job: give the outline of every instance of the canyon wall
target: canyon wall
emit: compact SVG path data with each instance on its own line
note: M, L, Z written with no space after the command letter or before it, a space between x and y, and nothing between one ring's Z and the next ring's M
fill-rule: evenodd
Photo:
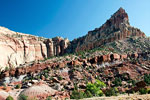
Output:
M41 38L43 37L37 37L32 35L15 32L3 27L0 27L0 62L0 68L10 67L14 67L21 66L21 64L24 64L30 62L39 60L43 60L46 58L53 57L51 56L56 56L64 54L66 48L67 48L69 41L68 39L64 39L60 37L56 37L51 39Z
M88 50L104 45L107 43L115 41L124 39L128 37L134 37L132 36L141 37L145 37L145 34L138 29L131 26L130 27L128 15L123 8L120 8L117 12L112 15L110 19L105 22L100 28L96 28L95 30L91 31L88 32L88 34L82 37L75 39L74 40L70 42L68 39L64 39L60 37L56 37L51 39L48 39L31 35L12 31L6 28L2 27L0 27L0 68L11 67L16 67L26 63L39 60L43 60L50 57L55 56L63 55L65 53L70 53Z

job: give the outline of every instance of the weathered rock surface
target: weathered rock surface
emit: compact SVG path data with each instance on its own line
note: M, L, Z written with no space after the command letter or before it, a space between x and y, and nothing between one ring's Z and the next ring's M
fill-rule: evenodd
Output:
M145 37L145 34L138 29L131 26L130 27L128 16L124 9L120 8L114 15L112 15L110 19L106 21L107 22L100 27L101 28L96 28L95 30L91 31L89 31L87 35L84 36L74 40L70 42L69 41L68 39L64 39L60 37L56 37L51 39L48 39L31 35L12 31L6 28L2 27L0 27L0 55L1 55L0 59L1 63L0 64L0 68L11 67L18 67L22 65L23 64L34 61L42 60L53 56L57 56L62 55L66 53L76 52L83 51L95 48L103 45L107 43L115 41L124 39L128 37L134 37L132 36L141 37ZM102 59L108 60L106 56L103 56ZM114 56L118 58L116 55Z
M0 62L0 67L3 68L7 66L8 67L15 67L28 62L40 60L54 56L57 56L63 54L68 45L69 41L68 39L64 39L60 37L53 38L51 39L47 39L30 35L21 33L15 32L3 27L0 27L0 53L1 57L0 58L1 64Z
M92 49L94 48L102 45L116 40L120 40L124 39L128 37L134 36L141 37L145 37L145 34L138 29L131 26L130 26L129 22L128 15L123 8L121 8L113 15L112 15L110 19L106 21L107 22L100 27L101 28L96 28L95 30L91 31L89 31L87 35L84 36L79 38L72 41L68 51L70 51L70 49L73 51L77 51L75 52L86 50Z
M38 83L40 84L36 84L28 88L23 91L22 92L21 94L28 96L29 99L32 99L36 97L36 98L40 98L40 100L44 100L49 96L50 96L54 95L57 91L53 89L47 85L46 84Z

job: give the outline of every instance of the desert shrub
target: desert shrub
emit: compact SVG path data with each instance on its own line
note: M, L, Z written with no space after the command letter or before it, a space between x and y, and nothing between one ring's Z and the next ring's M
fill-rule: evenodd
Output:
M122 80L121 79L116 77L114 81L113 82L114 85L117 86L121 86L122 84L121 85Z
M150 88L147 88L147 93L150 94Z
M18 100L28 100L28 96L26 96L22 94L20 95Z
M97 94L99 90L99 88L95 87L97 86L91 83L88 83L86 87L86 90L90 91L92 94L93 95L97 95Z
M5 68L5 71L8 71L9 69L9 67L7 65Z
M117 88L111 88L109 89L105 92L106 97L107 96L117 96L118 90Z
M9 96L5 99L8 100L14 100L13 97Z
M86 90L89 91L90 91L90 93L94 96L102 96L103 94L104 93L100 90L107 85L106 84L98 80L95 80L97 81L93 84L94 83L88 83L86 87Z
M95 84L97 88L101 89L107 86L106 85L104 82L103 82L99 80L95 80L97 81L93 84Z
M100 90L104 87L106 87L106 84L98 80L97 79L95 83L89 83L86 85L86 89L85 92L81 91L79 91L77 86L75 85L74 84L75 88L74 91L73 91L71 96L69 97L72 99L76 99L89 98L95 96L102 96L103 94L102 90Z
M49 96L45 99L48 100L52 100L51 96Z
M64 79L60 76L58 76L58 80L62 80Z
M144 82L147 82L145 83L150 84L150 74L148 75L149 74L145 74L144 77Z
M17 84L15 87L15 89L20 89L21 88L20 84Z
M74 90L71 95L70 98L73 99L82 99L87 97L83 97L85 96L84 93L84 92L76 90Z
M141 94L147 94L148 91L146 90L148 89L142 88L139 90L140 95Z
M87 90L86 92L85 90L86 97L88 98L93 97L92 93L91 92Z

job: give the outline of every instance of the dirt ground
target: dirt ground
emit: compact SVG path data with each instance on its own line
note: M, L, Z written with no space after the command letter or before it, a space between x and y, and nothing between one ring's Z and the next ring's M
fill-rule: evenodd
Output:
M108 97L100 97L88 98L82 100L150 100L150 94L141 95L135 94L130 94L129 96L127 95L114 96Z

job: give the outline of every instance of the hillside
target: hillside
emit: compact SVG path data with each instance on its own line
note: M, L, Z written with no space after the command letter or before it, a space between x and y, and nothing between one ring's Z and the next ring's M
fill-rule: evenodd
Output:
M50 39L39 37L17 32L15 32L3 27L0 27L0 35L1 41L0 52L1 56L0 58L1 62L0 64L2 69L0 76L0 99L5 100L7 96L11 95L15 100L27 96L29 100L34 99L41 100L45 100L46 98L61 99L63 100L67 98L75 99L96 97L103 96L115 96L125 94L125 95L135 93L139 94L143 94L150 93L150 66L149 68L150 63L149 58L150 60L150 39L139 29L130 26L128 15L122 7L117 12L112 15L110 19L105 22L101 27L94 30L88 32L88 34L72 41L58 37ZM126 100L127 96L123 96ZM109 97L103 97L107 99ZM148 98L149 96L145 97Z

